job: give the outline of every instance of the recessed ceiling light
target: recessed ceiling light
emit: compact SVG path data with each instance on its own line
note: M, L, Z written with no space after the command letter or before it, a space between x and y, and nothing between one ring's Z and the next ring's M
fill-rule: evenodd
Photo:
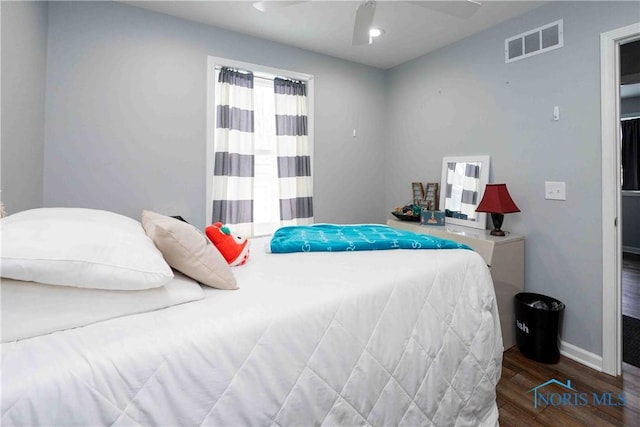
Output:
M369 31L369 36L372 37L378 37L384 34L384 30L380 28L372 27L371 27Z

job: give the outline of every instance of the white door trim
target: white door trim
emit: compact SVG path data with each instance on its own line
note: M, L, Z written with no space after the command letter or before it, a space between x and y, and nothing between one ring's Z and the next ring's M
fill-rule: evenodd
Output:
M619 96L620 77L619 62L619 45L640 37L640 22L601 34L601 103L602 183L602 255L603 259L602 298L602 370L611 375L621 375L622 350L621 327L622 314L621 308L621 228L617 223L619 214L621 210L620 179L621 156Z

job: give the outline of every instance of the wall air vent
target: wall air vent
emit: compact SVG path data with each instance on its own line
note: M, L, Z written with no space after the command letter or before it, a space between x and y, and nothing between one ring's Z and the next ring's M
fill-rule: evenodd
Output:
M563 20L559 20L554 22L509 38L505 40L505 59L506 63L512 62L545 52L559 48L563 46Z

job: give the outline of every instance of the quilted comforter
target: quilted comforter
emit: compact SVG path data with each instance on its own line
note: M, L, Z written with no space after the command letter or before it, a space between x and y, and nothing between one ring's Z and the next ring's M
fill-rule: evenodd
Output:
M241 289L233 292L207 288L205 299L155 311L113 319L83 327L2 344L2 425L217 425L234 426L379 425L495 425L498 417L494 391L501 373L502 343L495 296L488 269L478 254L468 250L413 251L409 250L269 255L256 249L267 240L255 241L249 263L233 270Z

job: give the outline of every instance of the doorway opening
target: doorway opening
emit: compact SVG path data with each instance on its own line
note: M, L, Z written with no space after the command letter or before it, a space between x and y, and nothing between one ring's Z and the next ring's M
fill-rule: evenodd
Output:
M611 375L619 375L622 370L622 324L621 301L622 244L621 227L619 223L621 212L621 177L620 98L620 46L640 39L640 21L638 23L601 34L601 79L602 161L602 245L603 267L602 290L603 288L602 309L602 370Z
M622 324L622 361L640 368L640 223L638 219L640 215L640 40L620 45L620 86L621 146L622 150L621 161L621 189L622 259L621 302Z

